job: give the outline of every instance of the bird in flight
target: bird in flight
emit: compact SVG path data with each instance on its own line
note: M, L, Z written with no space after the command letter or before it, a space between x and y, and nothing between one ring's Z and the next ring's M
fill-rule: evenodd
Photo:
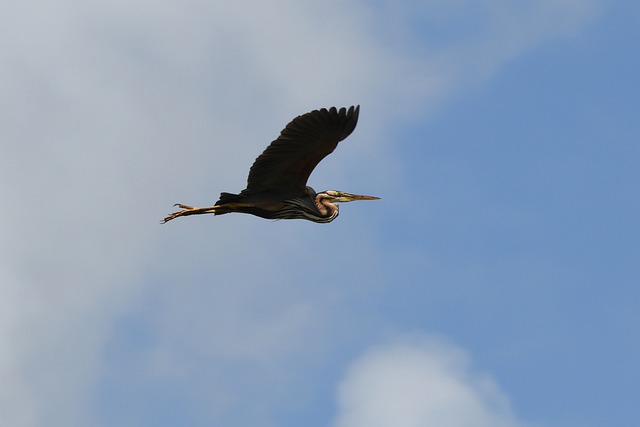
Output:
M378 197L351 194L334 190L328 190L317 193L306 184L311 173L321 160L334 151L338 143L350 135L356 127L359 114L359 106L352 106L348 109L343 108L339 110L335 108L315 110L297 117L288 124L277 139L271 143L255 161L249 172L247 187L238 194L222 192L219 199L213 206L199 208L181 204L174 205L182 209L165 217L162 224L182 216L205 214L219 215L234 212L250 214L268 219L304 219L319 223L332 222L339 214L338 203L359 200L378 200Z

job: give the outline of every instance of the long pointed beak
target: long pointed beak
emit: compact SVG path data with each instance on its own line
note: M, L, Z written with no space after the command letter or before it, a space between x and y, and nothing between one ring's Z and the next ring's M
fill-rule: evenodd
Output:
M336 192L337 196L335 197L335 201L338 202L347 202L359 200L377 200L381 199L379 197L353 194L342 192Z

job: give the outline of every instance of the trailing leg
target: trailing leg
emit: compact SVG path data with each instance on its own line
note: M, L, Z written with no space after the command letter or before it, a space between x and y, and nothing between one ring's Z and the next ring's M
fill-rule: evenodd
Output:
M219 206L217 205L208 207L198 208L192 207L187 205L179 204L175 204L182 210L172 213L163 219L162 223L165 223L178 217L184 216L215 213Z

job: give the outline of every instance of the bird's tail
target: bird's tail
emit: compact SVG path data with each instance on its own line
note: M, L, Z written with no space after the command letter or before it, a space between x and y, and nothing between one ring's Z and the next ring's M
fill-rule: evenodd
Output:
M241 201L244 197L240 195L231 193L223 192L222 192L219 199L216 203L217 206L219 206L230 203L236 203Z
M245 204L241 202L245 201L245 196L237 194L222 192L219 199L215 205L216 209L214 213L218 215L224 214L232 212L237 212L240 208L245 206Z

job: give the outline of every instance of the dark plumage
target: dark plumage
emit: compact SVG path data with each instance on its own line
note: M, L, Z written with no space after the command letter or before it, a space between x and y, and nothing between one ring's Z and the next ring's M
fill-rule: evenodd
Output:
M309 176L320 161L335 150L338 143L351 134L356 126L359 114L359 106L342 109L335 108L315 110L295 118L283 130L278 138L270 144L260 156L256 159L249 172L247 187L240 194L222 193L214 206L202 208L195 208L187 205L177 204L182 210L166 216L163 223L181 216L212 213L217 215L234 212L247 213L269 219L305 219L317 222L331 222L338 214L338 208L335 203L356 200L374 200L378 197L355 195L332 190L317 193L306 185Z

